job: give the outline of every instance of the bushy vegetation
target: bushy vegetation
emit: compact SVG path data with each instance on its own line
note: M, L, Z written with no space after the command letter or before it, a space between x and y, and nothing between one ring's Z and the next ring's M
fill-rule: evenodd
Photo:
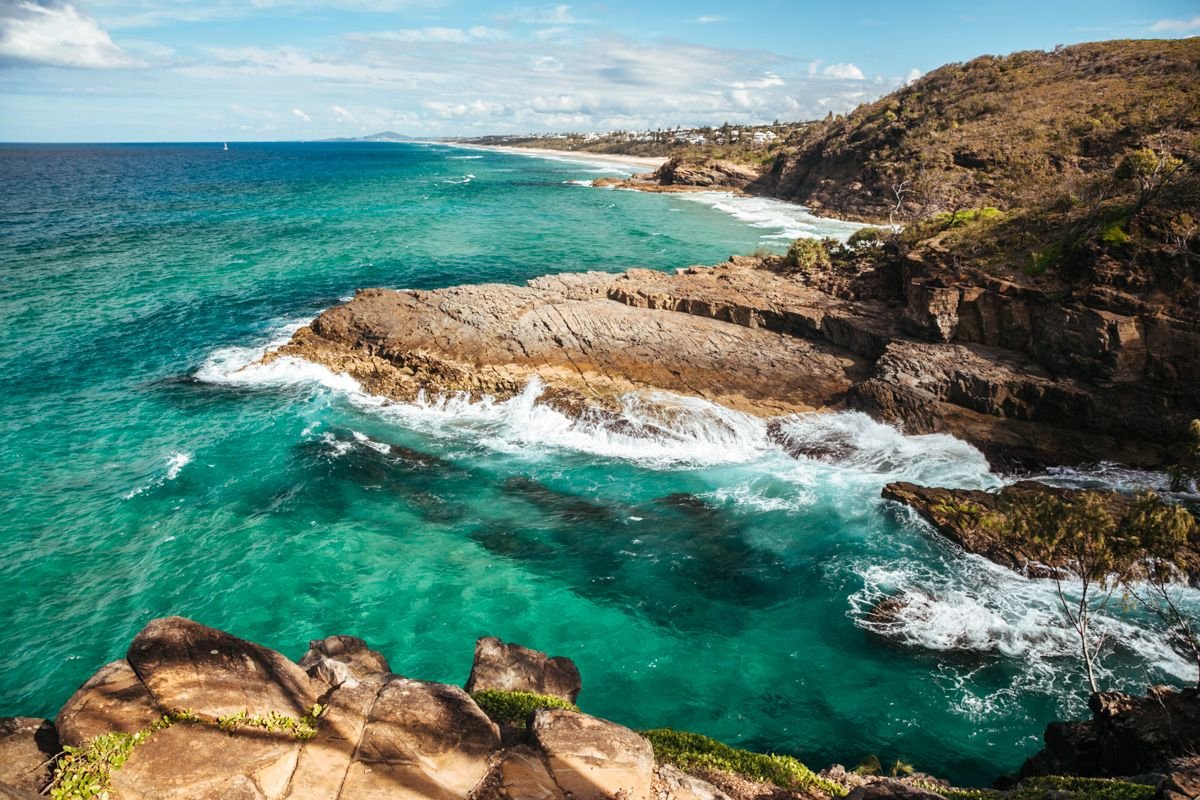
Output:
M684 770L708 769L737 774L752 780L766 782L787 789L817 790L833 796L843 796L848 792L843 785L821 778L794 757L774 754L763 754L735 748L705 736L664 728L641 732L651 742L657 761L673 764Z
M1120 780L1053 776L1027 779L1014 789L1006 791L983 789L935 789L948 800L1044 800L1048 797L1055 797L1064 800L1150 800L1156 796L1156 788L1151 785L1138 784Z
M523 728L527 726L529 719L533 712L539 709L563 709L575 711L579 710L577 706L565 700L553 696L521 691L481 690L471 695L477 704L494 722Z
M793 270L808 273L829 267L833 264L830 253L832 240L824 239L820 240L809 238L798 238L790 245L785 257L786 264Z
M1176 462L1170 468L1171 487L1173 491L1182 491L1200 485L1200 420L1193 420L1190 424L1187 434L1175 449Z

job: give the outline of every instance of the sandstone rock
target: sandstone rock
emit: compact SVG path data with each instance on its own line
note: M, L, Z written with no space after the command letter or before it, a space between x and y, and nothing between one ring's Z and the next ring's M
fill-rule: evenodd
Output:
M84 684L61 708L55 720L55 726L62 744L78 747L98 735L114 731L130 733L145 729L164 713L157 707L152 697L127 661L122 659L105 665Z
M466 797L489 773L489 755L501 746L498 729L462 689L453 686L395 678L383 685L370 710L365 730L342 786L342 797L358 800L421 798L425 800L448 800Z
M577 712L555 709L540 709L534 714L530 728L535 745L545 754L546 763L556 784L576 800L638 800L649 796L654 765L653 751L649 742L632 731L617 724Z
M710 783L686 773L671 764L660 764L654 770L654 796L659 800L732 800L728 794Z
M505 752L496 768L499 779L498 783L500 796L517 800L563 800L566 796L549 772L541 753L527 746L519 745Z
M38 793L34 792L5 783L0 782L0 800L41 800L42 796Z
M53 757L60 752L58 736L53 724L48 719L15 717L17 718L0 718L0 783L16 789L36 793L44 787L52 775Z
M331 636L324 639L310 641L309 649L297 664L312 677L335 688L349 681L362 680L370 676L390 674L390 668L385 657L376 651L370 650L363 639L351 636Z
M549 657L544 653L515 644L506 643L495 637L484 637L477 640L472 668L465 689L468 693L484 690L523 691L558 697L574 703L581 689L581 679L579 671L570 659L563 657Z
M135 638L128 651L128 661L160 708L167 710L190 710L205 719L214 720L224 715L244 711L251 715L264 715L272 712L296 718L306 715L325 688L312 679L298 666L277 652L181 617L170 617L151 621Z
M341 796L343 782L358 751L373 706L387 678L381 675L365 675L360 679L351 679L340 684L329 698L327 709L320 718L316 736L304 742L300 751L286 800L332 800Z
M942 795L896 780L884 779L861 786L851 791L845 800L944 800Z
M283 797L298 757L301 743L289 734L241 728L232 734L210 725L181 722L156 732L145 742L134 749L125 764L112 772L112 783L117 797L123 800L275 800Z

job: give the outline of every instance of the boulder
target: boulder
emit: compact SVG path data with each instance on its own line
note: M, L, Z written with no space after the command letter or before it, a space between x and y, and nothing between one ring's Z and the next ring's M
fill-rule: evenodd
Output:
M558 709L540 709L534 713L530 727L532 738L545 757L545 761L556 784L575 800L631 800L649 797L654 767L654 755L650 743L633 731L611 722L577 712Z
M123 766L110 774L115 794L121 800L273 800L284 797L302 744L290 734L242 728L231 734L211 725L182 722L156 732L145 742L135 748Z
M375 675L347 681L340 685L329 698L327 708L320 719L317 734L303 745L292 778L288 800L329 800L340 797L343 780L355 758L374 703L386 681L386 677Z
M114 731L130 733L145 729L162 715L149 692L127 661L122 659L107 664L85 682L61 708L55 720L55 726L62 744L77 747L98 735Z
M341 792L342 797L358 800L409 800L448 800L465 797L489 774L489 756L500 747L500 736L496 726L461 688L444 684L394 678L382 686L372 706L353 762L346 773Z
M896 780L888 779L883 779L859 787L851 791L845 800L946 800L943 796L934 792Z
M581 690L581 676L574 663L566 657L549 657L544 653L515 644L506 643L495 637L484 637L477 640L472 668L465 689L471 693L483 690L523 691L554 696L573 703Z
M60 751L58 736L53 724L48 719L16 717L12 718L0 718L0 782L14 789L38 793L46 784L52 775L52 761Z
M732 800L728 794L704 780L688 774L671 764L663 764L656 767L654 773L654 796L658 800Z
M506 751L496 767L497 783L497 792L499 796L513 800L564 800L565 796L562 790L551 776L541 753L525 745L519 745Z
M1178 759L1192 757L1200 748L1200 690L1189 688L1178 691L1165 687L1152 687L1146 696L1138 697L1116 692L1095 693L1088 699L1093 718L1087 721L1050 723L1045 732L1045 748L1026 762L1021 769L1020 777L1061 774L1095 777L1118 777L1157 772L1169 773Z
M321 681L332 687L337 687L349 681L360 681L369 676L385 675L391 672L386 658L380 653L369 648L362 638L340 635L310 641L308 650L298 663L313 678Z
M203 719L214 720L224 715L244 711L250 715L265 715L273 712L290 717L301 717L309 711L325 688L280 653L181 617L169 617L151 621L135 638L127 652L127 659L160 708L167 710L190 710Z

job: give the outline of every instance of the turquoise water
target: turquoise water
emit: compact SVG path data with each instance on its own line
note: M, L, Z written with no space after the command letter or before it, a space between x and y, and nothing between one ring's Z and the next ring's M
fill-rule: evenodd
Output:
M710 263L803 233L844 235L851 230L767 201L603 191L580 185L610 167L417 145L265 144L251 145L0 146L0 366L5 392L0 412L0 652L0 714L49 714L155 615L182 614L300 656L310 638L335 633L361 634L408 676L462 683L476 636L491 634L574 658L584 674L583 709L638 727L672 725L753 747L794 753L816 767L877 754L966 782L987 782L1037 749L1045 721L1085 709L1069 636L1053 629L1053 590L957 552L877 496L883 484L896 478L961 487L999 484L975 449L948 437L907 437L856 414L792 418L786 427L798 439L841 442L847 452L835 465L788 457L768 441L762 421L685 400L675 424L640 439L566 419L535 404L537 388L508 403L383 404L310 364L247 365L296 326L361 286L434 287L469 281L521 281L547 272ZM1189 680L1188 664L1123 617L1106 621L1120 638L1108 681L1127 686ZM872 631L867 612L880 597L900 589L916 593L912 611L885 636ZM632 403L629 417L652 422Z

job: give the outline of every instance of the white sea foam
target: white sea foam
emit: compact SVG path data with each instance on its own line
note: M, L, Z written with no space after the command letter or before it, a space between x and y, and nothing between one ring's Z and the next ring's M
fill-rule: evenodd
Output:
M850 596L851 614L857 625L915 648L931 651L1002 655L1017 660L1030 687L1041 682L1043 691L1057 693L1051 684L1061 678L1063 661L1078 658L1078 640L1074 631L1063 624L1058 594L1053 581L1029 579L974 555L956 559L952 569L942 571L903 555L889 564L861 563L852 568L863 580L864 587ZM1108 611L1094 618L1093 634L1106 636L1115 644L1117 659L1134 660L1151 669L1180 680L1194 679L1195 665L1171 648L1162 632L1146 619L1136 619L1124 613L1119 598L1115 598ZM891 613L878 615L871 612L885 598L898 598L902 605ZM1069 600L1077 595L1078 587L1064 586ZM1110 681L1116 679L1111 672L1104 673Z
M678 195L685 200L703 204L725 213L752 226L769 232L762 234L763 239L790 240L803 237L814 238L832 238L843 241L863 226L858 223L815 216L804 207L795 204L769 198L755 197L741 197L725 192L697 192Z
M595 184L593 180L567 180L562 182L567 185L572 185L584 187L591 187Z
M150 490L162 486L165 482L175 480L186 466L191 463L194 457L192 453L177 450L171 452L166 458L165 470L156 477L133 489L124 496L127 501Z
M480 155L466 155L464 156L447 156L447 160L476 160L484 158Z

